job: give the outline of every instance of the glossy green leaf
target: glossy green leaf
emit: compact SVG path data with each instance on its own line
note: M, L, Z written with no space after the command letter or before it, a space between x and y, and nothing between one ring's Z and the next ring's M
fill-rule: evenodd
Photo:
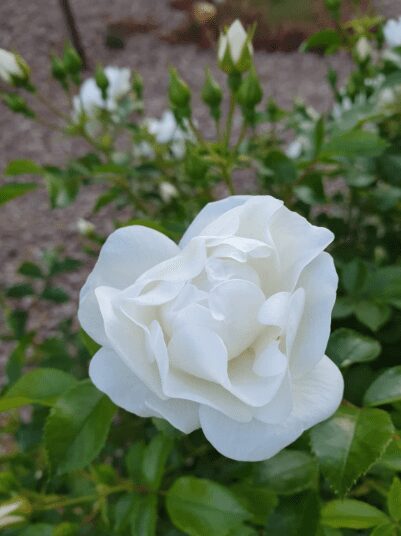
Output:
M235 494L247 510L253 514L253 522L261 525L265 525L267 519L277 505L278 501L277 496L269 487L241 482L241 483L236 484L230 488Z
M320 507L318 495L315 492L310 491L300 494L281 498L279 505L272 515L269 518L266 528L266 535L271 536L316 536L320 535L319 530Z
M382 524L389 520L386 514L377 508L367 503L358 500L350 499L344 500L335 500L330 502L323 506L321 513L322 524L330 527L337 528L362 529L374 527Z
M150 443L145 449L142 464L142 472L145 485L153 490L157 490L160 486L164 471L166 462L172 447L172 438L160 433L152 439Z
M158 497L155 495L150 495L142 496L137 493L134 502L134 506L130 515L130 527L132 536L156 536L157 517Z
M79 334L82 341L84 345L88 351L90 355L90 356L94 356L95 353L100 349L100 345L93 340L81 327Z
M358 478L364 474L382 455L391 440L394 429L390 417L386 412L375 409L360 409L353 407L341 407L331 418L313 428L311 432L312 449L319 461L322 472L338 494L343 495L348 491Z
M392 518L397 521L401 521L401 482L398 477L394 477L393 481L388 494L387 500L388 510Z
M18 160L14 160L8 163L5 169L4 174L9 176L13 176L25 174L40 174L42 171L42 167L38 165L38 164L31 160L25 159L20 159Z
M255 474L255 482L266 486L278 494L293 494L316 486L318 474L318 467L315 459L306 452L291 450L283 450L272 458L264 462L259 463L256 467Z
M372 338L361 334L354 330L346 328L340 328L332 333L330 337L327 349L327 354L340 368L345 368L353 364L372 361L377 358L381 351L381 346L379 342Z
M25 276L33 278L37 278L39 279L44 277L44 273L43 275L41 268L36 264L32 262L28 261L27 262L23 262L20 266L18 270L18 273Z
M370 385L365 394L364 399L364 404L370 406L377 406L401 401L401 365L399 366L393 367L386 370Z
M386 141L376 134L371 132L359 130L353 130L335 136L322 147L322 155L326 157L333 158L343 157L348 158L374 157L381 155L388 145Z
M46 523L33 523L19 532L19 536L53 536L54 526Z
M98 455L103 446L107 436L115 410L115 407L107 397L100 392L88 381L83 381L65 392L58 400L47 420L45 430L45 443L51 470L59 474L85 467Z
M378 466L390 470L390 471L401 472L401 439L396 438L392 440L386 449L383 455L377 463Z
M269 177L270 177L275 181L282 184L286 184L294 182L297 177L297 169L292 159L291 159L283 153L279 151L272 151L263 159L264 169L264 174Z
M68 301L69 300L69 296L66 292L66 291L61 288L57 287L47 287L43 292L41 296L43 299L57 303L64 303Z
M58 397L68 389L75 385L77 381L73 376L63 371L57 369L43 368L39 368L27 373L16 382L0 400L0 411L6 411L30 404L40 404L46 406L50 406L54 404Z
M391 315L391 309L388 305L381 303L377 303L370 301L366 300L362 300L357 303L354 308L354 311L357 318L361 323L368 327L373 331L377 331L381 327L388 321Z
M326 29L318 32L314 34L305 41L301 46L301 50L305 51L315 49L331 50L335 51L341 44L341 38L339 34L336 30L330 29Z
M21 298L35 294L34 293L34 291L33 286L27 283L22 283L20 284L16 284L12 286L7 289L6 294L7 297L16 298Z
M399 536L399 533L396 525L392 523L385 523L383 524L378 526L374 528L372 532L371 531L370 536Z
M166 504L168 513L175 526L189 536L227 536L232 529L240 526L246 520L250 519L251 515L231 491L221 485L209 480L192 477L179 477L167 493Z
M31 191L35 190L37 187L37 183L8 183L0 186L0 205L4 204Z

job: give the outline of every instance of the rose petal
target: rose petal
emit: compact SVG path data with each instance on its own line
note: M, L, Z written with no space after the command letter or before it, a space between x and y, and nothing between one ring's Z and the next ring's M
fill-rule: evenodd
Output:
M333 233L325 228L313 226L304 218L298 214L289 210L284 206L277 211L272 219L271 224L269 229L281 264L280 269L279 278L274 285L275 291L292 291L294 288L303 269L327 247L332 241L334 237Z
M200 427L199 418L199 406L192 402L173 399L167 400L162 400L152 393L123 362L116 353L111 350L103 348L96 353L90 362L89 374L96 387L103 392L118 406L141 417L157 417L166 419L175 427L185 433L189 433Z
M203 229L226 212L236 207L243 205L252 196L232 196L221 200L207 204L198 214L186 231L180 242L180 247L185 247L192 238L200 235Z
M225 456L240 461L258 461L270 458L294 441L307 429L326 419L334 413L341 401L343 392L343 379L339 370L330 359L325 356L308 375L301 379L296 380L293 384L293 410L289 417L283 422L278 424L266 424L254 419L248 423L239 423L227 417L218 411L205 406L200 407L200 420L203 431L206 437L219 452Z
M326 253L321 253L303 272L297 284L304 289L305 299L304 311L290 349L290 367L293 375L303 375L313 368L325 351L330 333L331 313L335 302L338 279L332 257Z
M152 229L140 226L131 226L119 229L110 235L101 249L97 263L80 292L80 302L78 312L78 318L84 330L97 342L103 346L108 344L105 334L103 320L100 313L97 300L94 293L95 288L103 285L121 289L131 286L139 276L151 267L177 254L180 250L175 243L161 233Z

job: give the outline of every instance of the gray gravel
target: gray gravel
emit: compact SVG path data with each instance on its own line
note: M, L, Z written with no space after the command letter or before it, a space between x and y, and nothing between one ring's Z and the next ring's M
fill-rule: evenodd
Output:
M147 110L150 115L159 114L166 108L167 66L174 65L184 74L194 89L201 86L205 65L214 65L214 52L199 50L193 45L166 45L155 33L137 34L131 37L123 50L105 49L103 42L107 22L132 17L138 20L151 20L159 24L163 33L178 26L182 19L182 14L169 8L167 0L71 0L91 66L98 62L130 67L139 71L145 80ZM78 254L80 249L76 226L77 218L88 216L99 188L90 187L81 193L77 202L67 209L49 210L47 196L43 188L0 208L0 285L7 284L15 280L15 269L22 260L38 258L42 249L63 244L68 254ZM66 105L63 94L48 77L48 55L52 52L60 53L67 38L66 30L57 0L0 0L0 47L20 51L32 68L34 79L54 105L64 109ZM257 52L256 63L266 92L276 98L281 105L287 106L298 96L322 111L330 104L330 94L324 80L329 64L333 65L344 76L348 69L346 57L325 58L314 55L288 54L279 53L271 54ZM38 125L15 116L1 106L0 123L0 171L9 160L17 158L32 158L42 163L63 162L80 150L70 140L66 140ZM61 317L75 311L78 291L89 269L86 265L83 270L66 278L64 282L71 290L74 299L70 305L48 310L35 312L34 325L50 330ZM94 221L104 230L111 229L110 218L100 214ZM197 103L195 113L202 123L203 111ZM389 0L382 0L388 10L399 4L398 0L391 6Z

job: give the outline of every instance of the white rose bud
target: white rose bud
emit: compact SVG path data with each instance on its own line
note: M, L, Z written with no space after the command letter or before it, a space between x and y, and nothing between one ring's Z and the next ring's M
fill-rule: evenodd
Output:
M178 192L176 188L173 184L166 182L162 182L159 187L159 190L161 198L165 203L169 203L172 199L178 196Z
M220 35L218 49L218 58L220 66L226 73L243 72L249 69L252 63L253 50L250 33L247 33L239 20L237 18L225 32Z
M178 245L156 230L141 225L117 229L106 241L93 270L81 291L78 316L83 329L102 347L91 360L89 374L95 385L120 407L139 416L164 418L185 434L201 428L209 441L220 453L235 460L254 461L270 458L298 438L304 431L332 415L342 399L343 379L337 367L325 354L338 280L332 257L324 250L334 238L329 230L311 225L302 217L284 207L282 202L270 196L234 196L207 205L192 222Z
M29 76L29 67L20 55L15 54L3 49L0 49L0 78L4 81L8 83L13 83L13 78L23 80L27 80Z
M91 222L85 219L81 218L80 217L77 221L77 228L79 233L84 236L88 236L92 235L95 231L95 225Z
M384 26L383 31L386 43L389 47L393 48L401 46L401 16L397 19L392 19L388 20Z
M355 48L356 55L358 60L361 62L363 62L370 58L372 54L372 49L371 45L369 41L366 37L361 37L357 42Z

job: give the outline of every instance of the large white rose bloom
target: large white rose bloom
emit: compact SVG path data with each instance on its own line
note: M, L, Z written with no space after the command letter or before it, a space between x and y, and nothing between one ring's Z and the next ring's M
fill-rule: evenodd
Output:
M324 355L330 329L330 321L338 280L331 255L323 251L334 238L329 230L311 225L302 217L284 207L282 202L270 196L234 196L206 205L189 227L179 245L155 230L140 226L125 227L114 232L105 243L95 266L80 294L79 319L84 330L102 347L91 360L89 373L93 383L119 406L142 417L161 417L186 434L200 427L213 446L225 456L238 460L256 461L269 458L298 438L307 429L330 416L340 404L343 391L342 375L332 361Z
M391 19L387 21L383 28L384 37L386 42L388 46L392 48L396 47L401 46L401 16L397 19Z
M131 89L131 69L109 66L104 69L104 73L108 81L107 98L103 99L101 91L93 77L88 79L82 84L79 94L73 97L73 120L78 123L84 113L87 121L87 126L88 132L92 135L97 135L100 126L97 117L102 110L113 112L117 110L119 101L129 93Z

